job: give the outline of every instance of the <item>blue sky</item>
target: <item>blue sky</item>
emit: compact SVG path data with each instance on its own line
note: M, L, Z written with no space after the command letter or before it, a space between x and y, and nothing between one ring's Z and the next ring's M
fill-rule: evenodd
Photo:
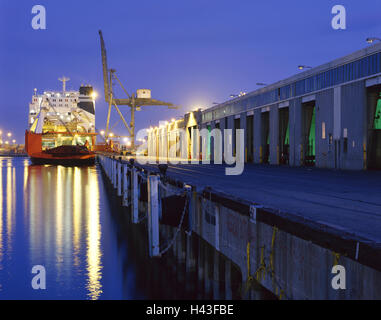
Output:
M74 1L0 0L0 130L14 132L18 142L22 142L27 122L28 105L35 87L40 91L62 88L57 78L63 75L70 77L69 89L77 89L81 83L92 84L99 94L96 107L97 127L102 130L105 126L107 105L104 100L99 38L97 30L102 28L108 53L109 66L116 69L119 77L130 92L140 88L150 88L154 98L170 101L183 107L179 110L169 110L164 107L148 107L137 114L137 129L181 115L197 106L208 107L214 102L222 102L229 99L229 94L255 90L257 82L271 83L298 73L297 64L316 66L367 46L365 38L369 36L381 36L381 0L347 0L343 1L321 0L270 0L266 1L246 0L229 1L225 0L148 0L144 1L118 0ZM331 8L337 4L345 5L347 12L347 30L336 31L331 28ZM45 5L47 13L47 29L35 31L31 26L32 15L31 10L35 4ZM115 131L120 134L127 134L120 125ZM118 92L118 97L123 97L122 92ZM117 119L115 112L112 123Z

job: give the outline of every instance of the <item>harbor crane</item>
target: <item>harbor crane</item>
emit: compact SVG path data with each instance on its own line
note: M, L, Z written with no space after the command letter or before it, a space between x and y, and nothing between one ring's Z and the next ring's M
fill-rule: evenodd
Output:
M112 107L114 106L121 119L128 131L131 138L131 149L135 151L135 112L140 111L142 107L149 106L166 106L171 109L178 109L178 107L171 103L158 100L151 98L151 90L147 89L138 89L136 93L129 94L117 76L115 69L108 69L105 44L101 30L99 30L101 49L104 84L104 89L105 99L108 104L108 110L106 128L105 137L107 142L109 135L109 124ZM115 79L127 96L128 97L123 99L115 98L113 90L113 82ZM127 122L118 106L125 106L130 106L131 119L129 125Z

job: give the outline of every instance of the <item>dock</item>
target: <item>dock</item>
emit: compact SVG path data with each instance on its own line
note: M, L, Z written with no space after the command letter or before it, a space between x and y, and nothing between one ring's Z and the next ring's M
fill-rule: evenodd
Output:
M170 165L163 170L156 165L140 165L109 154L98 154L99 163L115 194L119 197L121 205L129 208L128 218L132 224L147 223L147 241L152 258L165 259L161 241L173 237L171 248L188 269L194 269L198 280L213 299L231 299L237 297L244 299L262 299L265 295L280 299L381 299L381 200L379 196L381 188L381 173L368 171L340 171L312 168L298 168L257 165L246 165L244 174L237 176L224 176L224 165ZM332 282L337 264L345 269L345 288L334 289ZM174 228L162 223L170 215L180 225ZM234 270L238 271L239 286L231 279ZM168 200L173 201L172 209L168 209Z

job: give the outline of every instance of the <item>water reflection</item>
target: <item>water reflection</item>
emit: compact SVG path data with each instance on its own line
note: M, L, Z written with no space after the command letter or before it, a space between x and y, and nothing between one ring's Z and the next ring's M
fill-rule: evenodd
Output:
M0 298L70 298L79 299L122 298L126 294L132 298L135 294L121 288L125 271L117 265L123 265L118 252L117 235L113 227L106 197L100 174L96 167L71 168L59 166L32 166L27 159L0 158ZM31 277L31 270L34 265L44 265L47 271L47 292L36 292L30 287ZM114 248L105 252L105 246Z
M185 234L181 233L176 242L164 259L151 259L148 255L146 227L144 223L132 226L128 218L132 214L125 208L121 209L113 192L108 192L111 187L104 182L98 167L71 168L59 166L31 166L28 160L20 158L0 158L0 299L162 299L211 298L204 283L210 283L212 272L204 272L205 266L200 254L193 264L194 270L187 270L184 261L186 242ZM31 286L32 275L31 270L34 265L43 265L46 270L46 290L33 290ZM192 236L192 247L201 252L205 251L201 242ZM167 230L162 239L172 239L175 230ZM236 283L243 283L238 277Z
M54 268L56 272L56 281L64 288L74 284L74 278L86 268L87 272L86 286L88 298L98 299L102 291L101 254L100 243L101 236L98 177L93 168L71 168L59 166L28 166L27 181L27 210L31 218L30 229L30 259L33 264L47 256L51 259L47 263L54 263ZM48 194L42 194L42 190L50 190ZM80 245L86 241L86 246ZM73 269L77 272L71 275Z
M89 291L89 295L91 299L97 299L102 292L102 287L100 281L102 277L101 268L101 258L100 243L101 233L99 219L99 191L96 177L90 175L89 181L86 185L86 200L88 210L86 210L87 240L87 260L88 282L87 287Z
M2 174L3 168L3 163L0 158L0 273L2 270L3 250L3 205L3 186L2 188L3 182L3 178ZM0 282L0 292L2 288L2 287Z

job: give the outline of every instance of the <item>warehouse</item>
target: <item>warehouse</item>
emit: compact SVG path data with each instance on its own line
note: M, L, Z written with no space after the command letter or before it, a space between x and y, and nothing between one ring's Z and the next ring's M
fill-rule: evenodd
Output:
M308 70L291 77L202 111L200 116L193 117L197 122L186 126L188 130L192 128L206 129L210 132L214 129L233 129L232 149L234 154L235 146L235 129L245 129L245 161L250 162L277 165L304 166L354 170L381 169L381 42L331 62ZM213 138L210 137L204 150L213 161ZM156 139L151 130L148 140ZM188 154L192 148L189 144ZM184 117L189 119L189 113Z

